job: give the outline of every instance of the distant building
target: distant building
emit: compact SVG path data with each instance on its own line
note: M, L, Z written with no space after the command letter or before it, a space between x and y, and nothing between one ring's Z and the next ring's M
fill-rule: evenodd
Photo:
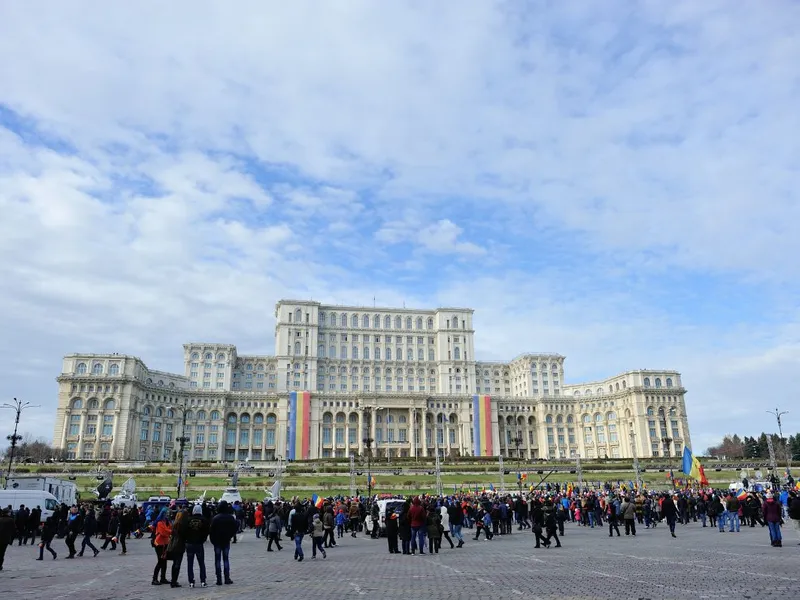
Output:
M590 383L566 384L563 355L544 353L523 354L507 362L476 362L471 308L414 309L331 306L314 302L282 300L276 304L275 356L239 356L234 344L185 343L183 375L150 370L140 358L118 354L74 354L64 357L53 444L65 449L69 458L81 460L171 460L183 435L189 439L185 449L188 460L273 460L278 456L294 460L364 454L364 438L374 439L373 453L398 457L433 456L435 452L533 458L625 458L663 455L666 439L671 455L681 455L684 445L691 447L680 373L667 370L635 370Z

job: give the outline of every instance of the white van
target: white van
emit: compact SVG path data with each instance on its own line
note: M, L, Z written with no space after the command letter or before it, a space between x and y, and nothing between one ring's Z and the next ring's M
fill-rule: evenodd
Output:
M59 508L60 504L54 495L48 492L37 490L0 490L0 507L5 509L10 505L13 511L17 511L23 505L31 509L36 508L38 505L42 510L41 521L43 522L48 518Z

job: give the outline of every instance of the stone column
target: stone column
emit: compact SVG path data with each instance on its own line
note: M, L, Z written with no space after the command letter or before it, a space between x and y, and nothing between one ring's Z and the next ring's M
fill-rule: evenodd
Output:
M235 433L234 452L235 453L234 460L238 462L239 450L239 445L241 428L240 425L239 416L237 413L237 420Z
M86 409L82 409L80 412L80 417L79 435L78 444L76 450L76 458L79 460L83 460L83 451L84 441L86 437L85 429L87 413ZM148 437L148 442L151 442L150 437Z
M416 458L416 445L415 441L416 431L415 414L415 410L413 407L409 409L409 432L410 454L410 458Z
M363 455L363 427L364 429L363 420L363 408L360 408L358 414L358 437L357 435L358 451L359 455Z
M524 428L525 443L526 455L526 459L530 460L532 458L530 436L530 427L528 422L526 418Z
M428 450L427 433L428 425L427 418L428 414L427 411L422 411L422 418L421 435L422 441L423 457L428 457ZM432 425L432 435L436 434L434 427L435 427L435 421Z
M377 411L373 407L370 412L371 412L371 426L370 435L373 439L373 448L377 447L377 421L376 423Z

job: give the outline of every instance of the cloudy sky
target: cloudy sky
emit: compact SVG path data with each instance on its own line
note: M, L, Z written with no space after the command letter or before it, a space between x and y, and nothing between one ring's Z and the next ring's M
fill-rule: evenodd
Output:
M474 306L479 359L502 359L527 351L554 351L567 355L567 382L599 378L634 368L670 368L682 371L695 449L703 449L727 432L754 433L775 428L766 408L790 409L787 427L800 430L800 322L800 108L800 5L795 2L536 2L448 1L192 2L3 2L0 16L0 398L20 397L42 406L24 416L22 431L50 438L62 355L73 352L118 352L139 355L152 368L181 371L184 341L234 342L241 353L273 351L274 303L282 296L361 305Z

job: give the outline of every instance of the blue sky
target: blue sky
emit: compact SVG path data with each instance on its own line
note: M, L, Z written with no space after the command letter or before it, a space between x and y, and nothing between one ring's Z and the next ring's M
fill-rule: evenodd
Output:
M51 436L61 355L79 350L138 354L153 368L181 370L181 343L194 339L236 343L241 352L272 352L273 306L279 297L310 297L326 302L412 306L467 305L476 308L478 357L501 360L525 351L555 351L567 355L567 381L578 382L637 368L675 368L683 373L694 446L703 449L727 432L754 433L773 427L764 406L793 410L786 427L800 430L800 406L793 398L800 360L799 261L800 70L799 5L793 2L745 3L714 2L631 3L375 2L352 0L328 2L187 2L57 6L33 1L0 6L0 276L7 284L0 295L1 397L22 397L42 406L27 416L23 428L35 436Z

